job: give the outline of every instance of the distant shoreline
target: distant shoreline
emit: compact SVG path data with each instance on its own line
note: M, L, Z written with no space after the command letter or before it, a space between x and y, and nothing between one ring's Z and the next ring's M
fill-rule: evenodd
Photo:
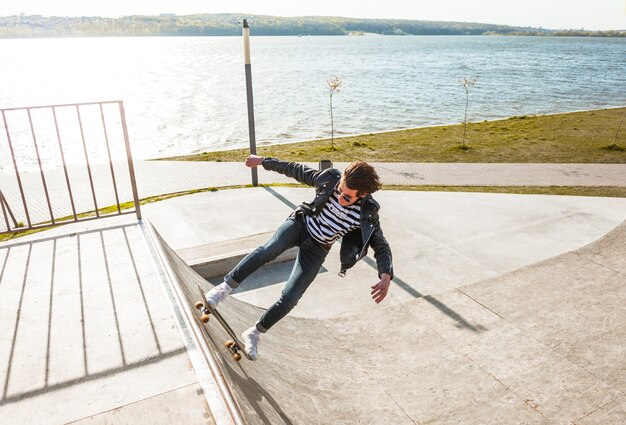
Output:
M180 16L165 14L157 16L128 16L117 18L89 17L46 17L38 15L0 16L0 39L49 38L99 37L231 36L241 36L240 20L250 17L244 14L201 14ZM304 36L387 35L399 36L418 35L491 35L585 37L626 37L626 30L589 31L577 29L555 30L551 29L466 22L433 21L386 19L362 19L331 17L296 17L288 18L272 16L255 16L249 19L252 35L257 36Z
M8 36L0 35L0 40L17 40L72 39L105 38L166 38L173 37L177 38L194 37L210 38L225 37L239 37L242 35L172 35L162 34L140 35L123 34L119 35L49 35L27 36ZM484 34L470 35L454 34L438 35L434 34L406 35L404 37L418 37L422 36L433 37L467 36L472 37L526 37L549 38L616 38L614 39L626 38L626 34L614 35L576 35L536 34L503 34L495 33L493 34ZM254 34L255 37L345 37L376 36L382 36L399 37L387 35L371 33L360 35L355 34L319 35L307 34L302 36L289 34L279 35L264 35Z
M356 34L304 34L300 35L288 34L251 34L256 37L358 37L362 36L367 37L377 36L406 37L434 36L439 37L459 36L484 37L515 37L566 38L573 38L577 37L582 38L626 38L626 31L616 35L590 34L583 35L577 34L545 34L519 33L500 33L478 34L408 34L400 36L394 35L372 33ZM136 38L195 37L240 37L242 34L220 35L199 35L191 34L187 35L173 34L116 34L86 35L44 35L22 36L14 36L0 35L0 40L37 39L59 39L92 38Z

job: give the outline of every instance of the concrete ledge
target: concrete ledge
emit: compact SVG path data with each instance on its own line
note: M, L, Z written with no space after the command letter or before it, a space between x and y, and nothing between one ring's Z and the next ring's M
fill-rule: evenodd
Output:
M183 249L176 251L185 262L191 266L193 270L205 279L223 276L230 272L247 254L257 247L265 243L273 234L273 232L268 232L217 243L202 245ZM292 248L280 255L274 260L266 264L268 265L290 261L295 259L297 254L297 248Z

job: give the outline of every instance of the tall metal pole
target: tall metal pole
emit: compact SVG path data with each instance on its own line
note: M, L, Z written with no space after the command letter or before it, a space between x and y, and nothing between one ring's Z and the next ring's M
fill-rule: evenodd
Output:
M250 149L250 154L256 155L256 139L255 134L254 111L253 101L252 80L250 54L250 39L249 41L250 32L248 24L246 19L243 19L243 27L244 55L245 71L247 96L248 118L249 129ZM258 186L258 173L256 167L251 168L253 186Z

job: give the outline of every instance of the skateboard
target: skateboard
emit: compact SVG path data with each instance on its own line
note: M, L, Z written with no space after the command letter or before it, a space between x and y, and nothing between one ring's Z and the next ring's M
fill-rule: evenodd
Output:
M195 307L201 314L199 320L204 324L208 323L212 314L229 336L231 339L227 340L224 344L231 353L235 361L240 361L242 357L242 353L248 360L252 360L248 355L243 348L245 345L238 339L236 334L217 310L212 308L206 301L204 293L198 284L199 292L202 300L195 303Z

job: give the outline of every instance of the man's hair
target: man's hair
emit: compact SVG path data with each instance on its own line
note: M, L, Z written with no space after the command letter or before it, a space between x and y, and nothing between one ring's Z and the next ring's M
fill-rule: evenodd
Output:
M347 166L343 173L343 177L346 185L349 189L357 191L359 195L366 194L370 194L375 192L381 188L382 184L378 175L374 168L365 162L361 161L356 161Z

